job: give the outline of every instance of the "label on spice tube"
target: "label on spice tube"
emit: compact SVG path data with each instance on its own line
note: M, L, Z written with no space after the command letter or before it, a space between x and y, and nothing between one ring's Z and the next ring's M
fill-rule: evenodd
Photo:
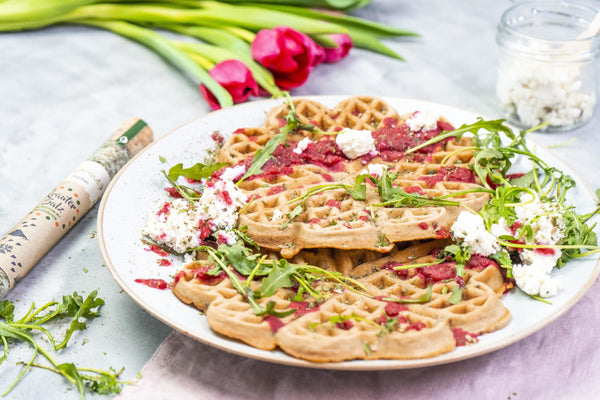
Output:
M78 166L66 179L65 181L72 182L78 184L85 189L89 196L92 204L95 204L101 197L106 187L110 181L110 176L104 167L96 162L92 161L85 161Z
M113 176L132 156L140 151L153 140L152 130L142 121L134 117L124 122L114 135L97 150L88 161L84 161L62 182L52 191L26 216L0 240L0 298L4 297L17 281L26 275L30 270L94 205L101 197ZM122 136L127 138L126 142L121 141Z
M65 180L52 191L26 216L5 236L0 239L0 265L8 277L11 286L29 271L30 267L36 264L88 210L95 204L90 201L90 195L84 187L73 181Z

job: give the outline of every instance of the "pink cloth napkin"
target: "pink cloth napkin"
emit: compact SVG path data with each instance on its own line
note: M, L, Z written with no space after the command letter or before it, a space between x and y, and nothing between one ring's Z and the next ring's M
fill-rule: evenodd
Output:
M285 366L249 359L212 348L174 331L160 346L142 370L143 379L136 385L126 387L117 400L151 400L174 399L181 400L214 399L379 399L429 399L560 400L567 399L588 400L600 398L600 283L598 280L577 304L553 323L524 340L492 353L460 362L425 368L389 371L334 371Z

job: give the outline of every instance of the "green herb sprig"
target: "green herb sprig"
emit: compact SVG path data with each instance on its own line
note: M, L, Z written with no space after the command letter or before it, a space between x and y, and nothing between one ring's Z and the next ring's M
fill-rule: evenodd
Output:
M97 296L97 291L93 290L84 300L77 292L62 297L62 302L52 301L39 308L33 304L22 318L15 320L14 309L14 303L8 300L0 301L0 342L3 348L0 364L6 360L8 355L9 344L14 341L27 343L35 350L30 360L25 363L20 373L3 395L7 395L24 377L31 367L43 368L61 375L68 381L77 388L81 398L85 399L85 389L102 394L119 393L122 385L130 382L118 381L118 377L123 370L117 371L111 368L107 371L96 369L78 367L72 363L58 363L50 353L41 346L35 336L35 332L39 332L50 342L55 352L66 347L74 332L86 329L86 321L99 317L99 311L105 301ZM45 324L69 317L71 318L69 325L64 334L64 339L58 343ZM40 353L51 365L47 366L35 363Z

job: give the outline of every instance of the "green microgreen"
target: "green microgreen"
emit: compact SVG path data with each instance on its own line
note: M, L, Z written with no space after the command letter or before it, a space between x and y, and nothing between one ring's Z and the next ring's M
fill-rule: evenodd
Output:
M298 287L298 293L305 293L318 300L322 298L322 291L312 285L318 281L326 280L334 282L342 287L363 295L370 297L366 289L361 283L338 272L328 271L316 266L305 264L294 264L285 259L269 259L265 256L254 252L239 241L234 246L220 245L217 250L207 246L200 246L194 250L203 251L209 254L208 263L214 265L214 274L224 271L234 287L250 305L255 315L275 315L280 316L287 312L277 311L277 314L273 314L275 308L259 304L258 300L267 298L274 295L279 289ZM260 277L260 288L255 291L250 288L250 280Z
M24 316L16 321L14 314L15 306L10 300L4 300L0 302L0 336L3 352L0 363L7 359L9 344L13 341L27 342L33 349L33 354L29 361L22 363L23 367L16 378L3 394L5 396L22 380L31 367L43 368L61 375L69 382L76 387L82 399L85 399L85 389L102 394L119 393L123 384L131 383L116 380L122 371L117 372L111 368L108 371L79 367L72 363L65 363L59 364L49 352L39 345L34 332L40 332L56 351L66 347L74 332L88 328L85 321L98 317L100 308L104 305L104 300L97 296L97 291L93 290L85 299L76 292L71 295L63 296L62 302L52 301L39 308L33 303ZM64 339L58 343L45 325L65 318L70 318L70 322L64 334ZM42 365L35 362L40 354L52 365L49 366ZM93 375L81 373L90 371Z
M169 169L168 176L171 180L175 181L182 176L186 178L198 181L202 179L206 179L211 177L213 173L224 167L229 164L223 163L217 163L206 165L202 163L195 163L192 167L184 168L182 162Z
M411 298L389 297L383 297L381 300L383 301L394 302L402 304L421 303L425 303L430 302L432 298L433 286L429 285L425 293L420 296L416 298Z

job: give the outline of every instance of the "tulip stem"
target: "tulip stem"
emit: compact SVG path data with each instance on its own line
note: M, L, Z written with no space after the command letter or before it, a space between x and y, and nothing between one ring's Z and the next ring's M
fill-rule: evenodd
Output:
M235 59L240 61L246 65L251 72L257 84L275 97L279 97L283 96L282 91L276 85L272 74L266 69L254 61L251 56L249 46L242 41L234 43L226 41L222 36L220 40L218 30L207 28L194 27L184 31L191 36L209 37L220 45L225 46L229 45L235 48L233 50L204 43L173 41L171 42L174 46L188 54L199 54L215 63L219 63L226 60ZM183 27L170 26L173 30L180 31ZM240 42L246 47L244 48L239 48Z
M152 30L140 27L123 21L95 20L80 19L71 21L75 23L94 26L106 29L123 36L141 43L152 49L172 64L185 72L198 84L202 83L214 94L222 108L233 106L233 101L231 95L209 75L207 71L201 67L181 50L171 44L171 42Z

